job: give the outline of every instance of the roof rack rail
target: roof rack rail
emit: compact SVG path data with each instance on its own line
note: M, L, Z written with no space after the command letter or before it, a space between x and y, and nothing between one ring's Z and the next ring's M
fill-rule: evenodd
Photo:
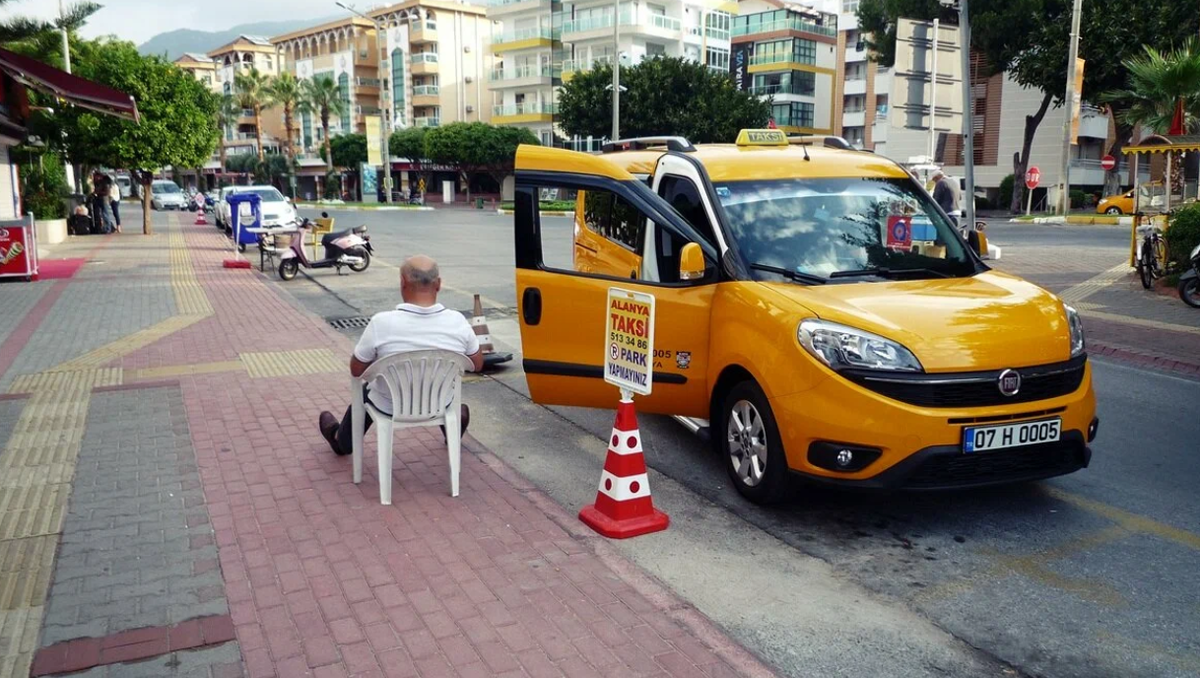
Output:
M843 150L858 150L842 137L830 135L808 135L806 136L792 136L788 137L789 143L794 144L807 144L811 145L820 144L827 148Z
M665 146L668 151L683 152L692 152L696 150L689 140L681 136L647 136L606 142L602 146L602 153L607 153L630 150L640 150Z

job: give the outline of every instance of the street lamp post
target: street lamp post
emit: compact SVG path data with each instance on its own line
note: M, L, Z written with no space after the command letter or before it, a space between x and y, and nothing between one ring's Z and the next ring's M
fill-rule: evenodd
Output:
M336 5L350 12L371 22L375 29L378 49L378 66L377 71L379 82L379 108L381 120L381 157L384 167L384 203L392 203L392 177L389 146L390 128L390 117L387 112L386 101L387 93L392 89L388 82L388 70L385 66L386 38L382 24L374 18L338 1Z
M614 47L613 70L612 97L612 141L616 142L619 138L619 115L620 81L619 77L620 63L619 22L620 0L614 0Z

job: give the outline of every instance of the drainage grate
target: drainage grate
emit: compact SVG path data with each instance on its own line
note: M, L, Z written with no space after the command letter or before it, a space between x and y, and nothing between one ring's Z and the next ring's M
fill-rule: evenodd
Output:
M355 317L336 318L328 320L330 326L337 329L364 328L368 325L370 318L362 316L353 316Z

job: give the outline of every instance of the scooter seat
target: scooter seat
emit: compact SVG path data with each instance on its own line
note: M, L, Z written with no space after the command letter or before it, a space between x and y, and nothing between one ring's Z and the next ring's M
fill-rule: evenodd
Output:
M327 245L336 240L351 234L360 234L366 231L365 225L349 229L347 229L342 231L329 233L322 236L321 245Z

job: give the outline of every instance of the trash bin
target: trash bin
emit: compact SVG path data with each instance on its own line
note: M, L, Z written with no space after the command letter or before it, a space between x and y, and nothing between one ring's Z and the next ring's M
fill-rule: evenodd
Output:
M247 231L248 228L262 228L261 197L254 193L244 192L246 193L232 193L226 199L230 205L230 226L232 235L239 250L243 251L247 245L257 244L259 235Z
M484 207L484 199L482 198L476 198L475 203L476 209L482 210Z

